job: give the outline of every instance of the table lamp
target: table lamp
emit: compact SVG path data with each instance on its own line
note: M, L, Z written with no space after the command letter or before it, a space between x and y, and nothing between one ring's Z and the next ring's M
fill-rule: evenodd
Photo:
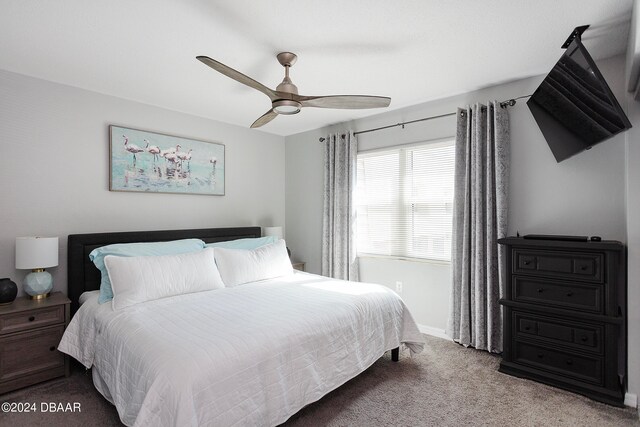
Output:
M264 237L269 236L273 236L277 237L278 240L283 239L283 227L279 226L275 226L273 227L263 227L263 235Z
M26 275L23 281L23 290L32 299L40 299L47 298L53 287L52 275L44 269L46 268L58 266L58 237L16 237L16 269L31 269L31 272Z
M273 227L264 227L262 228L263 232L263 237L271 236L275 236L278 240L283 239L283 227L279 226L275 226ZM289 248L287 247L286 247L289 257L291 256L291 252Z

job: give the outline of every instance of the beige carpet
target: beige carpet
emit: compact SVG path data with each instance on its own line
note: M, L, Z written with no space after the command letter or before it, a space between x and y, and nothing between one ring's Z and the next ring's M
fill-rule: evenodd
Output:
M428 336L425 352L414 358L402 355L399 363L391 362L388 354L377 362L367 371L317 402L308 406L290 419L284 426L467 426L640 426L637 412L631 408L622 409L598 403L581 396L530 381L516 378L497 372L499 358L487 353L461 347L451 342ZM0 426L110 426L119 424L116 410L97 393L92 385L90 375L77 370L71 377L57 380L1 396L0 401L20 402L47 402L81 402L82 413L64 414L36 413L32 414L0 414Z

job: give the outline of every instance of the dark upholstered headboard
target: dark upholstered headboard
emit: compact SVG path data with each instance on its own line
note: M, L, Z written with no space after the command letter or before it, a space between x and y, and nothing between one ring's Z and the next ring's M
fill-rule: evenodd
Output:
M222 228L200 229L126 232L108 233L77 234L68 236L68 296L71 301L71 314L75 313L79 307L79 297L84 291L98 290L100 286L100 272L89 259L89 254L94 248L116 243L155 242L194 238L198 238L208 243L233 240L243 238L255 238L261 236L261 227L239 227L237 228Z

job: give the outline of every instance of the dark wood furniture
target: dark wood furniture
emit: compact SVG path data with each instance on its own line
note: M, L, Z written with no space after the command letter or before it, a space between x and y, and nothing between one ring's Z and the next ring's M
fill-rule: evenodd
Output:
M293 262L292 265L293 269L304 272L305 270L306 263L304 262Z
M41 300L32 300L26 297L17 298L11 305L0 306L0 394L47 380L70 374L69 358L57 350L57 346L61 339L70 318L70 300L61 293L57 292L52 294L49 298Z
M506 247L506 275L505 298L500 300L504 315L504 341L503 358L499 370L505 373L538 381L582 394L596 400L623 407L625 389L626 364L626 276L624 245L615 241L571 241L537 240L509 237L497 241Z

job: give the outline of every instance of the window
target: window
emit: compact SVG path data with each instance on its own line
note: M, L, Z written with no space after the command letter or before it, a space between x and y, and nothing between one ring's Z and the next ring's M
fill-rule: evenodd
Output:
M355 199L357 214L357 247L359 256L368 254L449 261L451 252L452 212L454 180L454 140L449 140L360 153L357 158L357 181Z

